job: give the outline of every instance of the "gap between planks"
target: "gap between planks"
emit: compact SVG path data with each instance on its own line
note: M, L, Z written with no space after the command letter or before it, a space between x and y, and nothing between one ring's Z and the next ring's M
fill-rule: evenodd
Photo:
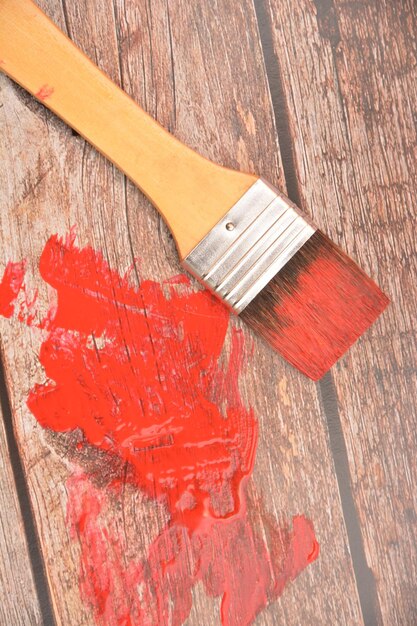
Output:
M13 427L12 410L6 382L3 352L0 345L0 410L3 420L9 458L15 485L27 547L27 551L40 613L42 619L45 626L56 626L56 622L44 563L32 508L30 503L29 488L23 467L18 445Z
M330 445L339 491L358 593L365 626L375 626L381 622L381 615L374 576L367 563L361 528L351 486L351 479L346 444L339 413L338 400L332 373L328 372L317 384L320 394L323 412L327 421ZM291 132L286 93L281 77L279 60L275 54L267 8L264 5L264 0L254 0L254 4L267 75L282 161L288 196L295 204L304 209L298 183L293 141Z

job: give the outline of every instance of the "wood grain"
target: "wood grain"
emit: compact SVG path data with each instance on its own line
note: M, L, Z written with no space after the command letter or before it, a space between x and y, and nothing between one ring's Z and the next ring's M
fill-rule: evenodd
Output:
M417 140L415 123L417 34L415 4L411 2L370 1L365 3L310 1L296 2L269 0L268 12L279 74L284 87L299 195L303 205L314 217L377 281L391 297L392 305L383 316L337 365L334 374L341 418L346 440L354 498L362 529L366 557L375 577L379 606L374 616L383 624L414 624L417 619L417 598L416 437L416 362L415 323L417 306L415 217Z
M177 137L206 156L233 168L262 171L271 181L284 189L273 118L253 6L249 0L233 4L225 0L209 3L179 1L168 5L164 0L147 3L130 0L97 4L85 0L63 6L52 1L41 3L45 10L96 63ZM173 242L160 218L134 186L39 104L3 77L1 85L6 173L2 182L6 191L0 217L0 239L4 257L28 258L29 284L39 287L39 298L46 304L52 296L40 280L36 264L47 236L53 232L65 233L75 223L81 245L88 243L101 250L111 265L123 270L140 254L140 275L158 280L180 271ZM265 525L270 515L283 520L303 512L313 520L321 547L321 557L289 586L280 600L257 617L258 625L343 623L355 625L363 623L361 615L325 423L315 385L302 377L254 338L254 355L242 381L242 393L254 406L260 422L260 439L254 478L251 484L251 514ZM80 545L69 537L65 519L65 480L87 459L68 457L69 443L42 430L29 413L24 402L29 388L44 377L36 358L41 337L16 323L2 322L8 381L13 400L14 418L28 479L58 623L82 626L92 623L91 613L81 602L78 586ZM123 506L125 536L130 552L142 555L164 521L164 511L148 503L138 493L126 490ZM218 607L197 588L188 626L219 623ZM102 463L99 457L88 462Z
M32 572L23 522L18 500L13 472L12 462L10 458L1 406L0 407L0 561L1 565L0 572L0 623L12 625L22 623L32 626L41 625L41 613Z

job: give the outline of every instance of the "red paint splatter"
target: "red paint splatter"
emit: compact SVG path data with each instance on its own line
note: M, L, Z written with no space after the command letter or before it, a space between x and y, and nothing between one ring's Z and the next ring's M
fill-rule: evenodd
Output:
M271 547L267 546L246 518L245 484L253 467L257 437L257 424L252 409L245 406L239 393L239 377L245 354L242 332L232 330L229 362L223 363L222 351L230 316L225 308L206 291L191 291L188 279L177 276L161 285L147 279L134 289L127 278L110 269L101 255L89 247L77 249L73 232L65 241L53 236L47 242L39 262L42 278L57 291L57 304L38 325L47 332L39 354L48 381L31 389L27 403L40 424L56 431L82 430L86 442L127 462L130 468L127 479L150 497L166 503L170 521L150 546L146 560L126 560L124 538L104 511L110 492L113 498L120 497L123 482L115 480L106 492L93 486L84 475L69 480L68 518L81 544L81 592L100 626L182 624L191 608L193 586L201 580L208 594L222 597L222 623L231 626L249 625L259 611L280 595L285 585L317 557L317 544L311 524L303 517L294 517L292 530L270 527Z
M15 263L9 262L6 267L3 277L0 283L0 313L3 317L10 318L14 311L14 303L23 285L25 269L25 263L21 262Z
M39 100L43 101L49 98L54 93L54 89L53 87L48 85L49 84L45 84L34 94Z

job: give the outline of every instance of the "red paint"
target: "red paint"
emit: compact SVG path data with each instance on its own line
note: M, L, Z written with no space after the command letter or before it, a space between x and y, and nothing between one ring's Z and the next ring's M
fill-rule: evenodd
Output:
M67 483L68 500L68 517L72 534L80 540L82 552L80 579L81 592L84 600L93 610L98 626L150 625L181 624L187 619L192 605L192 588L201 581L208 596L221 597L221 621L224 626L244 626L250 624L259 612L270 602L278 598L287 583L291 581L318 556L318 546L311 523L303 516L294 516L292 526L280 528L273 526L269 528L271 550L252 527L243 511L231 518L221 521L211 519L204 527L193 532L185 526L178 524L168 524L150 546L146 560L138 558L126 558L126 539L112 512L121 497L121 490L114 485L111 494L94 486L85 474L72 477Z
M175 277L161 285L147 279L134 289L127 278L110 269L101 255L89 247L77 249L73 232L64 241L53 235L47 242L39 262L43 279L56 290L57 303L38 325L46 334L39 355L48 382L33 386L27 403L41 425L57 431L81 429L87 443L129 463L128 480L167 506L171 520L150 546L146 560L127 561L123 536L112 516L103 513L113 500L121 497L122 481L115 480L105 491L93 486L85 475L72 478L69 483L68 515L73 532L81 544L81 589L84 600L91 606L99 626L182 624L190 612L192 587L201 580L208 594L222 597L222 623L231 626L247 625L318 554L311 524L303 517L294 517L292 530L271 527L269 548L246 518L245 484L253 468L257 438L257 424L252 409L245 406L239 393L239 377L246 353L242 332L232 328L230 357L225 364L222 354L229 318L227 310L206 291L193 292L186 277Z
M41 86L41 88L35 94L35 95L39 100L43 101L49 98L54 92L54 88L48 85L49 84L45 84Z
M0 283L0 315L7 318L11 317L14 311L14 303L23 285L25 269L25 263L21 262L15 263L9 262L6 267L3 277Z
M64 431L81 427L87 442L127 460L135 470L135 482L152 497L166 499L172 518L178 518L190 525L199 524L203 516L227 516L239 509L239 487L242 477L249 473L253 465L257 434L257 426L252 410L245 407L237 390L237 379L243 355L243 338L237 330L233 334L229 364L225 371L218 364L228 324L228 314L225 308L205 291L191 292L187 284L180 291L171 283L164 286L144 280L137 291L126 280L110 269L101 256L90 248L79 250L71 238L64 243L54 236L47 244L40 260L41 276L57 290L58 307L48 325L49 334L41 347L40 360L50 382L35 387L29 394L28 405L42 426ZM97 351L91 339L92 335L104 344ZM223 412L218 405L220 399L226 403Z

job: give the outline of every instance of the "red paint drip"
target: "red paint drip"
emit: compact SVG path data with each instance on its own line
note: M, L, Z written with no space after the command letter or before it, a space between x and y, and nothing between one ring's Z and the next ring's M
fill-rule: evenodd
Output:
M243 336L239 330L232 330L229 362L222 363L222 351L229 320L228 310L206 291L193 292L185 276L175 277L161 285L151 281L142 281L139 288L133 288L127 278L110 269L101 255L89 247L77 249L73 232L64 241L53 235L47 243L40 259L40 275L57 291L57 304L38 325L47 333L38 356L49 381L32 388L27 403L40 424L58 432L81 429L88 443L127 462L131 470L127 479L142 489L149 497L163 501L169 509L170 522L150 546L146 560L126 560L124 538L111 515L109 499L121 497L122 483L115 480L107 491L93 486L85 475L69 480L68 515L73 533L81 541L81 592L100 626L181 624L190 613L192 587L201 580L209 595L222 597L222 624L232 626L249 625L259 611L279 596L286 584L317 556L317 545L311 523L301 516L293 519L293 530L270 527L270 547L258 536L246 517L244 486L253 468L257 438L257 424L252 409L245 406L239 393L239 378L245 355ZM21 310L18 318L33 326L33 309L25 319Z
M3 317L10 318L14 311L14 303L23 285L25 269L25 263L21 262L15 263L9 262L6 267L3 277L0 283L0 313Z
M35 97L42 101L43 101L49 98L54 92L54 88L48 85L49 84L45 84L41 86L41 88L35 93Z

